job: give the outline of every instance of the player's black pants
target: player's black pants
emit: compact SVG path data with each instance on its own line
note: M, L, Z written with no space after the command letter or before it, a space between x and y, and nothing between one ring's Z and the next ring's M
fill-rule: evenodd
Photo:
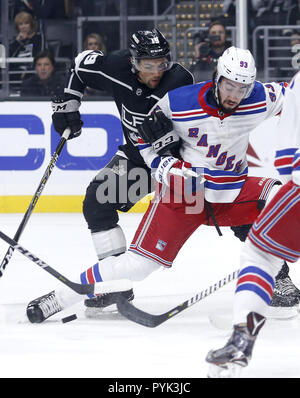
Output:
M119 155L115 155L107 165L102 169L99 172L89 185L86 191L86 195L83 204L83 213L89 228L92 232L97 232L114 228L117 224L119 219L117 211L127 212L141 199L149 193L154 191L154 184L148 167L144 166L138 166L128 159Z

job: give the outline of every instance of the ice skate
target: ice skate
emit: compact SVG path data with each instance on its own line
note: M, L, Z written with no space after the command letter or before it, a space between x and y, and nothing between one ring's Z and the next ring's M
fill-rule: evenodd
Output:
M300 291L294 284L288 274L289 269L286 263L280 272L277 276L275 282L275 286L271 303L270 303L266 317L272 319L288 319L293 317L298 316L298 312L300 300Z
M275 286L273 295L272 300L269 306L276 307L293 307L299 305L300 299L300 291L293 283L289 275L289 268L286 262L285 262L282 268L276 277L275 282Z
M248 314L247 321L247 325L245 324L234 325L234 329L232 335L224 347L216 350L212 350L207 354L206 361L210 364L208 372L208 378L235 378L239 377L242 369L248 365L251 358L254 344L259 331L265 322L265 318L258 314L253 312Z
M116 316L119 314L116 305L117 298L119 294L123 295L129 301L133 301L134 297L133 289L129 289L131 290L120 292L106 293L91 299L87 299L83 302L86 308L85 311L85 316L88 318L101 318L106 317L111 315Z
M298 306L300 301L300 291L293 283L290 277L286 275L286 277L276 280L275 288L270 306L275 307L291 307Z
M28 304L27 309L27 317L31 323L40 323L47 319L51 316L59 312L63 309L58 300L56 296L54 291L51 292L32 301Z

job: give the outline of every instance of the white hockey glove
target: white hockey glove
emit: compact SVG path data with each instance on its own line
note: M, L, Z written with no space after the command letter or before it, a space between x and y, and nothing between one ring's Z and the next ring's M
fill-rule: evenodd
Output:
M176 175L181 177L185 179L192 177L199 177L201 175L192 170L192 165L189 163L170 156L168 157L163 157L160 162L155 172L155 179L159 182L165 184L169 187L169 180L170 174Z

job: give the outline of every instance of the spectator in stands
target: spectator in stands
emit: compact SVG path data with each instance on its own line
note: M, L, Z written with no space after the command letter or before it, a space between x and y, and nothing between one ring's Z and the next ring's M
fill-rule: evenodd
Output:
M36 31L36 24L34 19L31 14L25 12L21 12L15 16L14 22L17 35L11 43L10 42L9 53L10 57L33 57L44 48L44 41L42 35Z
M87 50L99 50L103 52L103 54L106 54L106 47L102 38L99 34L95 33L89 33L84 42L84 49Z
M35 20L30 13L22 11L15 16L14 21L15 27L17 34L9 46L9 57L14 57L22 59L34 58L38 53L44 49L44 42L43 35L37 32ZM21 82L26 77L30 77L28 71L33 71L33 66L31 62L25 62L23 63L14 63L10 64L9 69L11 71L18 71L18 73L14 73L10 75L10 80L11 84L14 84L14 87L18 88Z
M208 31L208 35L204 37L199 36L193 37L196 42L194 49L194 58L193 63L190 69L194 76L196 82L203 81L211 79L212 72L215 68L217 64L218 59L223 53L226 48L230 47L231 44L226 40L226 28L224 24L219 21L215 21L210 24Z
M55 60L51 52L47 51L43 51L36 56L34 60L36 75L30 78L23 81L21 88L21 96L36 96L51 97L62 93L64 88L65 82L65 77L55 71Z
M102 51L103 55L107 53L105 44L103 39L99 34L95 33L89 33L85 39L84 44L84 50L98 50ZM108 93L104 91L100 91L89 87L86 87L84 94L86 96L104 95L108 95Z

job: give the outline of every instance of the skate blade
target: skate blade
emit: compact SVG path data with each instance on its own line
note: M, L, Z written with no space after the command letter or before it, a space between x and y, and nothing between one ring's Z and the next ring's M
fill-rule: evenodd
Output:
M295 317L299 315L299 305L292 307L275 307L269 306L267 310L266 317L268 319L290 319Z
M222 367L214 364L210 364L208 371L207 377L210 378L239 378L241 374L242 368L241 366L233 363L228 363Z
M125 319L118 311L116 305L112 305L104 308L94 307L86 307L84 314L86 318L93 319L105 320L120 319Z

